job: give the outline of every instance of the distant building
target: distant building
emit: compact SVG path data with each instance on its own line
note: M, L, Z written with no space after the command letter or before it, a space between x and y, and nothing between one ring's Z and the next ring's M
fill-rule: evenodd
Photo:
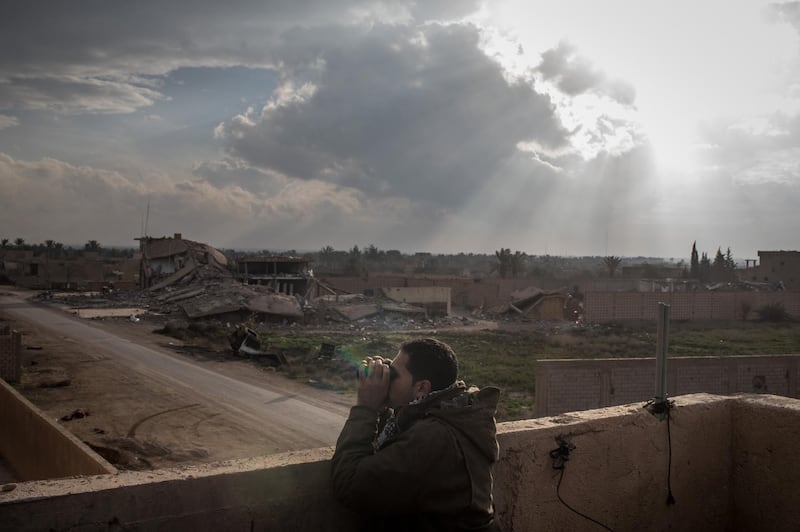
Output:
M796 290L800 289L800 251L784 251L758 251L760 265L757 270L757 274L758 278L752 280L771 283L782 283L785 288L789 290Z
M282 256L264 256L260 257L247 257L238 259L236 268L237 276L243 283L248 284L271 286L276 292L290 295L299 294L305 296L308 289L311 275L309 271L310 260L305 258Z

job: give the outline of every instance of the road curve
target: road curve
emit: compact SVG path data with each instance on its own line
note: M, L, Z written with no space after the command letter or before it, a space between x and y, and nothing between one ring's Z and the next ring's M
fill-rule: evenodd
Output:
M0 310L22 321L33 322L46 329L90 346L98 352L147 377L173 387L180 387L237 416L271 434L273 442L287 450L334 445L345 420L341 414L329 411L295 396L290 396L270 388L267 384L257 385L243 382L151 348L140 345L72 318L59 311L36 305L14 296L0 294Z

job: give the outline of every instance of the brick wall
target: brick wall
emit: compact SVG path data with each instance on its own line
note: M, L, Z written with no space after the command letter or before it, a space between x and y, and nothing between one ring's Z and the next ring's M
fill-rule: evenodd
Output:
M585 318L587 322L597 323L615 321L644 320L655 320L659 302L671 304L670 316L672 320L737 320L745 318L744 309L749 308L746 319L757 319L756 309L768 304L782 303L790 315L800 319L800 292L756 292L669 292L665 293L649 292L586 292L584 302Z
M536 415L540 417L575 411L647 401L655 395L655 358L639 358L635 359L543 360L536 362ZM724 395L739 393L763 393L800 398L800 355L778 355L772 356L716 357L679 357L667 359L667 392L671 396L702 392Z
M12 330L7 326L0 331L0 378L8 382L19 382L21 375L21 334Z

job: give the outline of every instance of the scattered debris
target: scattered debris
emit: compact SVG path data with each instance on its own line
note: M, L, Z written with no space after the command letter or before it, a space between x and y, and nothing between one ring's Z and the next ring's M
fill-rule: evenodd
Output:
M69 421L75 419L81 419L90 415L89 410L79 408L68 414L60 418L61 421Z
M270 353L261 350L261 343L256 332L242 323L229 336L229 342L235 355L241 355L255 358L272 366L276 366L286 365L288 362L285 356L280 353Z
M319 357L331 359L334 356L336 347L334 344L326 343L322 343L318 355Z

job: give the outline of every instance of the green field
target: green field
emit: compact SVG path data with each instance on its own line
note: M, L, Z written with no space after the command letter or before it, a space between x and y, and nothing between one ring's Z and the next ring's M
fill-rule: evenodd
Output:
M535 393L535 361L541 359L654 357L656 345L656 332L653 324L632 326L609 325L574 328L570 326L535 332L474 331L468 332L449 331L431 335L450 344L459 356L461 379L479 386L499 386L503 391L497 419L503 421L532 417ZM394 356L400 343L416 337L432 336L410 332L321 333L283 330L259 335L266 352L284 354L290 364L277 370L290 378L304 381L314 386L349 393L354 392L354 370L359 361L369 355ZM670 326L669 356L723 356L800 353L800 323L771 324L750 322L696 323L672 322ZM329 359L318 357L322 342L336 345L335 355ZM227 350L226 342L222 341L205 345L221 352Z

